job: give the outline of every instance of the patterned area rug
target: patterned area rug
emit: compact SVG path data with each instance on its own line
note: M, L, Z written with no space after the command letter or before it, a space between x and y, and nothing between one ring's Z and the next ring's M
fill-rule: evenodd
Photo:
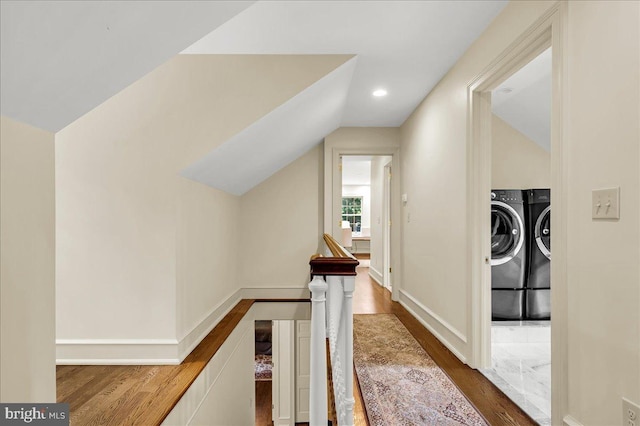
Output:
M374 315L354 315L354 362L368 418L371 425L454 425L487 426L486 422L450 379L435 363L394 314L376 314Z
M255 355L255 381L267 381L272 380L272 355Z

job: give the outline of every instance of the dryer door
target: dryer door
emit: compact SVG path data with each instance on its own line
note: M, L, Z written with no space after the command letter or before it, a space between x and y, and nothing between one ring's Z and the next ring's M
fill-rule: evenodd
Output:
M551 246L550 223L551 212L550 211L550 206L547 206L537 218L534 230L534 235L536 243L540 251L549 259L551 259Z
M509 261L518 254L522 247L524 242L524 229L522 219L514 209L509 205L500 201L491 201L491 266L504 264Z

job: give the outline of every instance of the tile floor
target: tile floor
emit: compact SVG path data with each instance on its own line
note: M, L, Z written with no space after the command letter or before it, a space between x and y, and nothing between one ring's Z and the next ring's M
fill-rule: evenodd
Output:
M551 397L550 326L550 321L503 321L492 323L492 368L480 371L535 420L542 426L551 425Z

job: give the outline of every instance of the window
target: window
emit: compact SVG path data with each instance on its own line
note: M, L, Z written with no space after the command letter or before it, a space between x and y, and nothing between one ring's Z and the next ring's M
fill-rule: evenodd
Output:
M362 220L362 197L342 197L342 221L348 221L351 227L352 232L360 232Z

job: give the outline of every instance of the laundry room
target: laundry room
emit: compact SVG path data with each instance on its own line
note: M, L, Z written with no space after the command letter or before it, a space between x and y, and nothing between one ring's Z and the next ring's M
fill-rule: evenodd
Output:
M492 120L491 175L492 179L491 204L491 353L492 367L482 370L484 374L539 424L550 424L551 389L550 385L551 287L550 279L551 249L550 243L551 187L550 121L551 113L551 48L540 54L494 89L491 94Z

